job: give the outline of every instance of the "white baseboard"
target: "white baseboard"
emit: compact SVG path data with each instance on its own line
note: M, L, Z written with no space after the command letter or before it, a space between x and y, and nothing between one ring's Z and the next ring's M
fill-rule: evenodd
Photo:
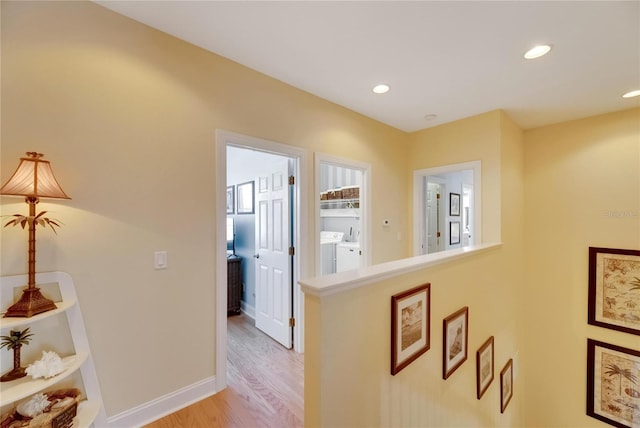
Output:
M241 301L241 311L246 315L255 320L255 307L250 305L243 301Z
M143 426L214 394L217 392L215 376L208 378L165 395L114 416L108 418L108 424L109 428L130 428Z

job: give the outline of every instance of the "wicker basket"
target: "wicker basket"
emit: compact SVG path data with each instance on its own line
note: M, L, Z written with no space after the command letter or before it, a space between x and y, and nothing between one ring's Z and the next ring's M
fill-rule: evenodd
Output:
M328 191L328 198L329 200L342 199L343 197L342 190L340 189L332 189Z
M347 199L358 199L359 197L359 190L360 190L359 186L346 186L341 188L342 192L342 198Z
M33 418L29 418L21 416L14 407L9 413L2 415L0 422L0 426L3 428L23 427L28 428L64 428L73 426L73 420L77 412L77 406L81 396L80 390L75 388L44 392L51 404L43 413Z

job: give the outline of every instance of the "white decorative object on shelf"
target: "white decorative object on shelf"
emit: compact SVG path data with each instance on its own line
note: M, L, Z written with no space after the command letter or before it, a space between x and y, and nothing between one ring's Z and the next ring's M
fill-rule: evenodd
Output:
M56 352L50 351L42 351L42 358L29 365L26 369L27 374L31 376L33 379L44 378L50 378L64 371L65 367L61 358Z
M38 393L31 397L30 399L19 404L16 409L19 414L25 417L34 418L39 415L43 413L44 411L50 404L46 395L42 393Z

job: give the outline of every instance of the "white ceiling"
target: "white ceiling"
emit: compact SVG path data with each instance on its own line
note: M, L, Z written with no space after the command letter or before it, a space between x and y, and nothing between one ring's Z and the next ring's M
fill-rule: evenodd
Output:
M103 6L301 89L402 130L413 131L496 109L503 109L524 129L640 106L640 98L622 99L621 94L640 87L640 1L350 1L166 1L96 1ZM523 60L524 51L538 43L552 44L554 50L538 60ZM371 88L380 81L389 84L392 91L382 95L373 94ZM436 120L424 120L427 114L437 114Z

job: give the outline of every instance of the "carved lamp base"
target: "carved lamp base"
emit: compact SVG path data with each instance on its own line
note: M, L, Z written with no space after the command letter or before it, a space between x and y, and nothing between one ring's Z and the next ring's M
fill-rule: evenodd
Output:
M25 289L20 299L15 303L9 307L4 317L28 317L57 308L54 302L42 295L39 288L35 287Z
M0 382L3 382L12 381L23 377L26 376L26 368L22 367L20 367L16 369L13 369L5 374L1 377L0 378Z

